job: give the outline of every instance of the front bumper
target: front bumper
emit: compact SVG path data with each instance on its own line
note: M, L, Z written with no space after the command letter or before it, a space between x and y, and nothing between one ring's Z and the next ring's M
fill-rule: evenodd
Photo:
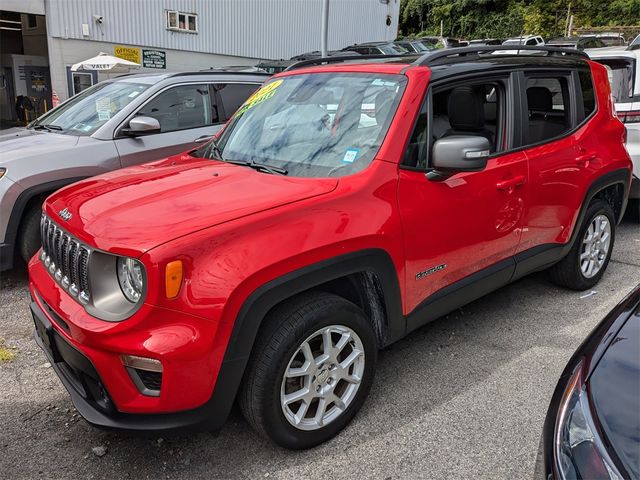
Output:
M222 375L229 379L238 374L235 362L221 362L211 347L216 331L213 322L162 308L144 305L130 320L118 323L104 322L89 316L82 307L54 282L36 256L29 264L30 277L31 309L36 327L35 338L67 390L77 411L90 423L99 427L132 431L159 431L193 429L216 429L223 425L233 403L235 392L216 381ZM122 353L159 359L163 365L163 377L159 396L148 396L140 392L121 360ZM215 370L216 360L220 362L219 370Z

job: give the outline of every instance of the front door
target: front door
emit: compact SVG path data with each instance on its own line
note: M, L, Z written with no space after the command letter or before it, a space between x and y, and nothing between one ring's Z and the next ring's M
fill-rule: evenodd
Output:
M528 176L526 155L521 152L506 153L511 145L511 122L508 117L514 109L507 105L513 102L511 81L507 78L466 85L466 93L453 86L437 90L426 100L407 149L406 167L400 170L398 201L402 219L406 258L406 299L405 310L408 314L431 295L458 282L470 281L469 276L479 272L491 273L496 269L507 268L503 276L509 276L513 267L511 261L520 240L522 219L525 205ZM432 180L426 177L433 142L451 135L480 135L490 139L493 153L483 171L458 173L444 180ZM469 97L469 86L473 91L474 102L458 101L462 93ZM465 112L454 111L463 107Z

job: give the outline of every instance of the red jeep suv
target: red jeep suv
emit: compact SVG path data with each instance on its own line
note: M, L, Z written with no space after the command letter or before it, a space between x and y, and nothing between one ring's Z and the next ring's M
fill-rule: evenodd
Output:
M625 129L615 116L605 68L578 52L537 46L532 56L520 45L514 54L491 55L498 46L435 51L419 57L353 59L342 57L307 61L269 80L236 112L217 139L199 149L164 160L101 175L64 188L46 199L41 225L43 248L28 264L36 336L83 418L97 426L138 431L221 427L236 398L250 425L277 444L290 448L308 448L332 437L352 419L364 402L373 381L377 351L432 320L529 273L547 268L555 282L572 289L589 289L600 280L610 259L617 224L625 210L632 165L624 146Z

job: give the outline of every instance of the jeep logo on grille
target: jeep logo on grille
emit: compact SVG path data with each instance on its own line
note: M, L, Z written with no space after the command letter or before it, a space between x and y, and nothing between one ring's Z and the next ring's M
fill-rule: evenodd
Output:
M64 208L64 209L58 212L58 214L64 221L68 221L72 216L73 215L69 212L67 208Z

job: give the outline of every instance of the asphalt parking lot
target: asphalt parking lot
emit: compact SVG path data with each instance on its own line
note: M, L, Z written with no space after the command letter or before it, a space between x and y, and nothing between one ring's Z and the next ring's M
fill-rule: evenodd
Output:
M376 380L369 399L353 423L335 439L308 452L292 452L276 448L256 436L236 410L218 434L205 433L184 437L135 437L93 429L76 414L68 396L33 340L25 273L18 269L2 275L0 298L0 356L0 476L9 479L34 478L370 478L495 478L524 479L533 476L542 425L552 390L569 356L600 319L640 281L640 226L626 219L620 226L611 263L601 283L591 292L566 291L549 284L543 273L527 277L426 326L380 354Z

